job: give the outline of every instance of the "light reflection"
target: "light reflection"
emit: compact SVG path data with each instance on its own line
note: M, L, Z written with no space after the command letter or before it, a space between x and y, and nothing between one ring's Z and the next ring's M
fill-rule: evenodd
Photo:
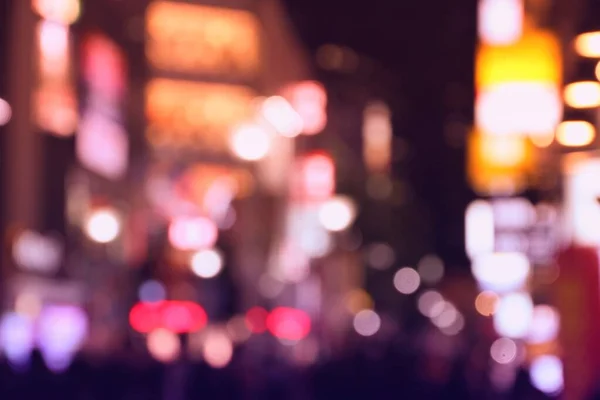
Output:
M358 312L355 316L353 322L354 328L359 335L367 337L375 335L379 330L381 326L381 319L379 315L373 310L368 309Z
M416 270L409 267L405 267L396 272L393 282L395 287L400 293L405 294L411 294L415 292L419 288L420 284L420 277Z
M490 355L494 361L500 364L508 364L515 360L517 355L517 347L516 343L512 340L508 338L498 338L492 345L490 349Z

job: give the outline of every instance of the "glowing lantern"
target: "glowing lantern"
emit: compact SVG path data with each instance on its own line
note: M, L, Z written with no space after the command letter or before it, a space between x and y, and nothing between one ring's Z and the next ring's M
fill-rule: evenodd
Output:
M267 329L275 336L280 339L296 341L303 339L309 334L311 327L311 323L310 318L306 312L297 309L282 307L280 307L273 310L269 315L266 321Z
M326 107L327 105L327 96L325 90L322 85L317 82L311 81L306 81L289 86L286 90L286 97L294 109L300 116L303 122L303 133L310 135L318 134L325 128L327 121Z

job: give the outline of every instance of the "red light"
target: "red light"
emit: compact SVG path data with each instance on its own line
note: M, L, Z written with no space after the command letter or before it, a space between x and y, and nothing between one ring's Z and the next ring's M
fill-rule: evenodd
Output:
M165 301L156 303L138 303L132 309L129 316L129 320L133 329L141 333L148 333L159 328L164 328L176 333L194 332L200 330L206 325L207 317L205 312L202 307L195 303L182 301Z
M331 197L335 191L335 166L331 157L324 153L314 153L301 159L299 168L300 178L299 192L297 195L308 200L315 201L322 201Z
M300 340L306 337L309 333L311 329L311 323L310 318L307 313L301 310L290 308L280 307L273 310L268 317L266 323L268 330L275 336L281 339L292 340Z
M263 308L259 307L254 307L247 311L245 320L248 328L251 332L256 333L262 333L266 331L266 320L268 316L268 311Z
M218 235L218 229L213 221L204 217L177 217L171 223L169 229L169 239L173 247L182 250L198 250L204 248L209 248L215 245Z

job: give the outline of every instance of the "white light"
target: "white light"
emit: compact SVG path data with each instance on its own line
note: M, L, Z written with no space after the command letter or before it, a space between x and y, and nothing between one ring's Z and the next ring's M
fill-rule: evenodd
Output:
M562 117L562 97L557 87L551 84L531 82L515 82L495 85L482 92L476 99L475 115L476 123L486 134L497 135L521 135L544 136L553 135L555 129Z
M593 58L600 58L600 32L589 32L578 35L575 41L575 47L578 54L584 57Z
M472 271L479 284L482 289L501 293L521 289L525 283L529 275L530 269L530 265L529 261L525 255L520 253L492 253L477 257L472 264Z
M12 251L14 259L19 266L25 269L46 273L50 272L54 272L59 268L63 253L62 243L56 238L44 236L36 232L30 231L25 231L16 238Z
M479 0L478 25L479 38L483 43L496 46L513 44L519 40L522 34L523 24L524 7L521 0Z
M581 120L579 121L564 121L558 125L556 132L556 139L559 144L566 147L579 147L591 144L595 140L596 132L594 125L586 121Z
M181 350L181 343L179 337L174 333L165 329L158 329L148 334L146 341L148 350L153 357L159 361L164 362L171 362L178 358Z
M362 310L355 315L353 323L355 331L362 336L372 336L378 332L381 326L381 319L375 311L371 310Z
M538 305L534 307L530 329L527 338L527 342L535 344L541 344L551 342L557 338L560 325L560 318L556 309L547 305Z
M287 100L279 96L274 96L266 99L261 106L261 111L263 116L282 136L289 137L296 137L303 131L303 121L301 117L288 102Z
M465 216L465 235L466 251L468 255L472 260L477 256L493 252L495 242L494 219L494 213L492 205L489 202L481 200L476 200L470 204L467 208Z
M69 28L63 24L46 20L38 24L38 32L40 43L40 49L43 58L47 59L47 61L55 61L59 63L64 63L68 53L69 35Z
M494 361L500 364L508 364L512 362L516 358L518 349L516 343L512 340L508 338L498 338L492 345L490 349L490 355Z
M170 224L168 233L170 242L172 246L180 250L197 250L211 247L216 243L218 236L218 229L215 223L208 218L202 217L176 217Z
M393 282L395 287L400 293L405 294L412 294L419 288L420 284L420 277L416 270L410 267L406 267L397 271L394 277Z
M565 103L571 107L576 108L594 108L600 106L600 83L596 81L581 81L567 84L564 89L564 95Z
M500 299L497 309L493 316L493 321L496 332L500 335L512 338L522 338L526 337L529 331L533 314L533 305L530 295L523 293L512 293Z
M351 225L355 218L356 214L356 207L354 203L351 199L344 196L337 196L327 201L320 207L318 217L321 224L324 228L330 231L337 232L345 230Z
M434 318L440 315L444 310L445 306L445 302L441 294L435 291L427 291L422 293L419 297L417 301L417 305L420 312L425 316L430 318Z
M89 216L85 225L85 231L89 238L99 243L108 243L114 241L119 236L121 229L121 224L120 219L116 211L111 208L104 208L93 211Z
M250 161L258 161L265 157L268 153L271 147L271 138L268 132L258 125L252 124L240 125L235 129L231 137L230 145L232 150L236 156L243 160Z
M533 223L535 219L535 210L530 201L524 198L510 198L508 199L500 199L493 201L492 205L494 213L494 223L496 228L511 230L525 229L530 227Z
M192 271L199 277L208 279L217 276L222 269L223 265L223 258L220 252L214 249L208 249L206 250L200 250L192 256L191 263Z
M432 319L432 323L441 329L449 328L456 323L457 319L461 317L460 313L456 309L451 303L445 301L443 311L437 316Z
M444 272L444 265L442 260L438 257L434 255L425 255L419 262L417 268L422 281L428 284L432 285L436 284L443 278Z
M233 346L231 340L226 333L219 330L209 330L204 338L203 353L204 360L213 368L222 368L228 365L232 358L233 354Z
M533 385L534 386L541 391L548 394L556 394L562 390L564 385L563 370L563 365L561 360L557 356L543 355L533 360L530 367L530 378Z
M322 257L328 254L332 246L332 242L331 235L326 230L315 227L311 229L305 229L300 234L300 247L309 256L316 258Z
M564 208L564 212L565 232L574 243L579 245L596 247L600 245L600 207L598 203L600 196L600 159L593 159L575 160L570 165L566 165L566 174Z
M10 120L12 116L12 109L9 103L5 100L1 98L0 99L0 126L7 124Z
M81 9L80 0L34 0L32 5L35 10L42 18L66 24L72 24L78 19Z

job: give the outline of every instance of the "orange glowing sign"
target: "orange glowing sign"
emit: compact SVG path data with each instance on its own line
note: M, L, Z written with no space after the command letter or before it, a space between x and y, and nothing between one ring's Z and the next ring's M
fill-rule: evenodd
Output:
M468 174L471 185L478 193L495 194L506 194L521 191L526 185L533 168L533 157L532 144L525 138L517 135L507 136L496 136L474 132L470 134L468 150Z
M235 85L208 83L196 83L164 79L154 79L146 86L146 102L145 106L148 123L146 135L149 142L156 148L189 148L211 152L227 152L229 132L232 127L241 123L252 115L251 103L256 94L249 88Z
M228 184L234 197L245 197L252 189L252 176L247 170L239 168L234 168L217 165L205 164L197 164L188 169L179 181L179 188L188 195L187 197L198 203L203 202L206 195L212 187L219 182Z
M259 24L257 18L249 12L224 8L164 1L156 1L148 7L146 17L147 35L146 54L151 65L160 70L191 74L234 75L245 77L252 77L258 71L260 51Z

